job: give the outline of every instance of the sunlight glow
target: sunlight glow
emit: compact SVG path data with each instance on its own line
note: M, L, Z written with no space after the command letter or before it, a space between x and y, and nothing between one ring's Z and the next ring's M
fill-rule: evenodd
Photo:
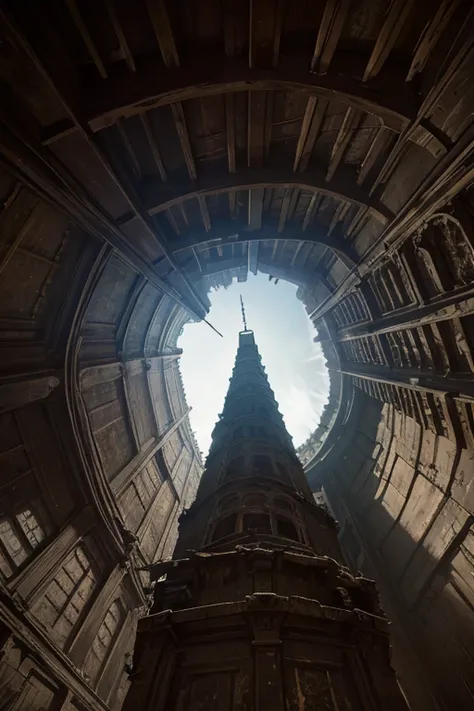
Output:
M208 319L225 337L220 339L204 322L187 324L178 341L178 346L183 349L180 365L188 404L193 408L189 417L201 451L206 455L210 445L212 431L223 406L238 346L238 332L243 329L240 301L241 293L244 299L248 325L255 333L255 337L269 380L287 427L296 447L302 444L317 426L329 394L329 378L320 344L313 341L316 332L296 294L297 287L287 282L270 282L267 275L259 274L255 276L250 275L245 283L234 282L229 288L210 292L211 306Z

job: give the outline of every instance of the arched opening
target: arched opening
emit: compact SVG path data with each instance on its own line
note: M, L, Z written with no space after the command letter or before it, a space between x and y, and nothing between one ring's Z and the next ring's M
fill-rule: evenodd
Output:
M212 534L212 541L216 541L233 534L236 530L237 518L237 514L233 513L219 520L216 524Z
M292 436L296 448L304 443L317 427L329 397L329 376L320 344L313 342L316 334L297 295L297 286L281 281L276 284L268 279L268 275L260 273L255 277L250 275L246 282L233 282L225 290L219 289L211 293L211 306L208 319L223 333L224 338L220 338L204 324L188 323L178 341L178 346L184 350L179 363L188 403L193 408L190 415L191 423L202 451L207 453L217 414L221 410L234 360L238 333L242 328L239 294L243 295L249 326L255 331L262 360L286 426ZM246 432L244 436L265 437L268 433L265 408L261 408L261 422L255 424L253 433ZM240 426L233 432L236 438L244 434Z

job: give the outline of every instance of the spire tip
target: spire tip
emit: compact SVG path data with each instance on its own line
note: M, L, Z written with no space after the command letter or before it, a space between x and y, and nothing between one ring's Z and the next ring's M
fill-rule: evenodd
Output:
M240 295L240 299L242 315L243 320L244 330L246 331L248 330L247 326L245 309L243 300L242 295Z

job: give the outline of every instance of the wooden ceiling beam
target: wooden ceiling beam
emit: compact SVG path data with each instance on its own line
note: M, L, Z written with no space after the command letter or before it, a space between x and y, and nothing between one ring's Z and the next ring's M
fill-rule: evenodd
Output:
M311 196L309 204L306 211L302 226L302 230L305 231L311 224L314 219L314 217L318 210L322 199L322 195L320 195L317 191Z
M388 147L393 138L393 134L382 126L377 129L375 129L372 141L359 167L359 173L357 179L358 185L362 185L376 164L384 150Z
M307 192L318 192L368 209L371 215L384 224L393 217L392 213L374 198L367 200L367 191L356 184L356 176L348 166L344 166L333 180L327 183L324 169L314 168L303 173L295 173L291 170L285 170L262 167L242 169L234 174L215 170L205 173L192 183L183 184L151 183L144 186L144 199L150 215L156 214L184 201L206 194L221 194L229 191L284 187L294 187ZM128 221L129 216L124 216L122 222Z
M376 336L402 330L415 329L430 324L453 319L461 315L462 317L474 314L474 289L472 283L438 297L434 302L421 305L417 304L402 308L391 314L387 314L371 321L343 327L338 330L338 339L341 343L369 336Z
M184 204L181 204L177 206L182 216L184 222L186 226L189 226L189 222L188 217L186 210L186 208Z
M163 181L167 181L167 174L156 142L148 116L146 113L140 114L140 118L147 141L150 147L151 153L157 168L160 176Z
M76 97L91 128L95 132L107 127L119 118L134 115L149 109L165 106L181 101L232 92L269 90L306 91L308 95L338 102L379 117L386 127L398 133L417 117L418 96L402 79L383 72L370 83L365 84L352 75L351 54L348 52L347 68L323 75L309 73L305 56L281 56L278 69L249 68L241 57L225 57L220 54L201 54L188 65L164 69L160 58L150 58L139 73L119 77L111 76L105 82L89 80L82 95ZM437 133L428 122L422 122L422 131L413 136L415 142L431 140L430 151L442 152L449 142ZM54 126L45 129L49 141L54 140ZM58 126L58 140L66 130L64 126Z
M165 2L165 0L146 0L147 9L150 16L155 34L162 56L166 68L176 68L180 66L180 60L175 40ZM181 102L176 102L171 105L172 114L189 175L192 181L196 179L197 172L183 106ZM206 225L206 212L199 203L204 222Z
M304 272L313 255L314 245L310 243L306 243L305 246L307 247L303 262L301 266L302 271ZM330 288L328 291L331 292Z
M159 274L154 266L143 257L105 214L100 211L94 203L79 186L71 185L64 179L59 179L60 173L56 164L50 165L39 149L9 131L5 123L0 125L0 160L7 160L6 168L10 172L47 202L53 204L87 232L110 244L132 268L142 275L154 286L168 295L196 317L201 318L174 287Z
M160 247L164 255L169 262L172 268L177 272L184 282L191 295L193 301L198 307L197 312L206 313L206 309L200 297L174 258L164 237L154 223L138 192L134 183L130 177L129 172L118 162L113 164L93 138L88 137L88 143L107 171L128 202L135 216L142 224L150 236Z
M329 236L326 226L314 226L303 234L300 225L287 224L281 232L278 231L278 220L266 219L260 228L252 230L244 219L236 220L217 220L210 231L192 229L182 230L180 235L172 243L171 247L176 254L191 248L206 245L213 246L214 242L234 244L248 241L250 243L268 240L321 244L334 252L346 266L352 267L356 264L358 257L356 252L344 237L344 231L336 227Z
M443 64L439 68L436 82L432 86L414 118L399 135L395 144L389 154L372 186L373 193L380 184L387 181L395 168L398 160L405 148L407 141L414 141L424 146L424 141L420 141L417 137L420 126L423 122L425 116L429 116L438 105L443 94L454 77L462 68L470 65L474 60L474 48L471 30L474 13L474 5L471 5L466 14L463 27L460 31L451 52L445 58Z
M310 161L314 145L320 133L328 103L326 99L310 96L308 100L297 145L293 167L294 172L298 170L302 171L306 170Z
M146 0L146 4L147 8L161 53L166 67L178 67L180 63L173 32L164 0Z
M262 91L250 91L248 97L248 121L247 144L247 164L249 169L258 172L263 168L265 157L266 140L268 133L268 110L272 110L272 105L268 107L267 96L268 92ZM248 207L248 223L252 229L260 229L262 222L265 192L264 187L257 184L249 188ZM236 174L233 179L237 179Z
M235 96L232 92L225 95L225 114L226 140L228 167L229 173L236 173L236 135L235 112ZM232 190L228 195L230 215L234 216L236 209L236 193Z
M263 91L250 91L248 97L247 152L247 164L249 168L260 168L263 166L265 154L265 133L266 111L267 107L266 96L267 92Z
M460 0L442 0L442 1L437 11L425 28L417 44L411 64L406 79L410 81L423 70L429 58L456 9L459 7Z
M258 271L259 249L259 241L248 242L248 267L249 271L255 275L257 275Z
M345 154L347 147L353 136L354 131L357 129L360 119L360 113L351 107L348 107L332 149L326 179L329 182L332 178Z
M393 0L388 11L363 75L363 81L365 82L377 76L382 69L384 64L390 53L393 49L401 33L408 21L415 0Z
M207 204L206 197L204 196L198 196L198 201L201 215L205 229L208 233L211 229L211 221Z
M275 94L272 90L265 92L266 101L265 110L264 135L264 159L268 158L270 153L272 137L273 125L274 99Z
M226 139L228 163L228 169L230 173L236 173L236 146L235 123L235 95L231 93L225 94L225 109L226 131Z
M83 40L85 45L92 60L96 67L99 74L103 80L107 79L108 74L103 61L78 8L76 0L66 0L66 2L74 23Z
M126 171L120 166L120 176L117 171L117 165L113 167L92 135L88 126L77 113L73 98L69 97L70 87L63 69L68 60L62 56L61 45L55 33L46 20L41 18L42 33L35 32L35 21L39 21L37 14L40 8L30 7L24 17L27 32L38 47L35 47L4 11L0 9L0 16L16 41L57 96L71 120L82 135L91 151L103 166L112 181L121 192L138 220L142 223L152 240L157 243L175 271L180 275L190 294L193 306L186 305L187 309L200 318L204 318L208 311L185 274L181 272L162 236L158 232ZM54 172L59 170L60 174L67 175L63 165L50 153L40 145L34 147L27 142L27 148L36 155L40 154L45 164ZM115 244L126 239L111 218L107 216L108 229L115 235ZM84 186L75 183L75 192L90 205L94 204ZM130 254L134 249L125 249L125 245L121 245L121 249L115 247L124 254L126 252L130 262ZM178 298L182 304L187 303L175 289L173 298ZM147 260L139 260L139 269L141 273ZM56 169L50 167L52 162L57 164ZM154 271L151 266L146 276ZM63 178L64 182L69 187L67 178ZM66 200L77 199L75 195Z
M280 241L276 240L275 239L273 246L271 257L270 260L272 264L275 260Z
M173 209L168 209L165 214L175 234L178 235L180 234L180 230L173 213Z
M118 131L121 141L124 147L129 158L130 164L137 179L141 178L141 170L139 162L131 144L129 137L126 130L125 119L117 121L116 127Z
M293 188L286 188L284 194L282 202L278 224L278 232L280 233L284 230L288 214L293 193Z
M351 207L350 203L341 202L336 209L328 229L328 234L331 235L334 230L339 222L343 222L344 218Z
M304 242L300 241L301 242L298 242L290 263L290 267L294 267L300 252L304 245Z
M131 72L136 72L136 67L133 55L130 49L124 33L123 28L118 17L114 2L114 0L104 0L105 7L120 46L120 49L124 59L128 67Z
M314 51L311 63L311 70L320 74L325 74L327 73L338 44L349 11L351 0L327 0L318 33Z
M265 189L257 186L249 189L248 206L248 224L252 230L260 229L263 217L263 204Z
M361 231L366 220L370 217L367 213L367 211L364 207L360 207L356 212L353 218L350 222L347 227L347 236L351 237Z
M193 248L192 251L193 256L198 266L199 273L203 271L202 268L201 262L198 255L197 251Z
M340 366L340 372L349 375L360 378L415 391L425 391L440 396L448 394L465 401L474 402L474 378L470 376L459 377L454 373L450 373L450 378L428 371L422 371L417 368L404 367L396 368L370 363L342 362Z
M297 189L293 189L288 209L287 217L287 221L292 220L294 216L298 202L300 198L300 191Z
M171 106L173 118L176 128L190 179L195 180L197 176L197 172L190 139L183 107L180 102Z

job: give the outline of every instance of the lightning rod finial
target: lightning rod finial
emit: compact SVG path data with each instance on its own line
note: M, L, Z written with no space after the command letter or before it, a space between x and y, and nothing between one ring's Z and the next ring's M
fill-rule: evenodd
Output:
M242 295L240 295L240 299L242 315L243 320L244 330L247 331L247 325L245 309L243 300Z

